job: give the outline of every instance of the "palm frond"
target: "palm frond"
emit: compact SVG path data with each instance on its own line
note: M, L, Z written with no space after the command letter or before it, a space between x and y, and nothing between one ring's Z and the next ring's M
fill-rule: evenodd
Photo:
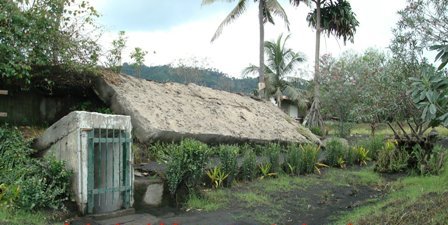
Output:
M298 107L302 109L306 109L309 102L307 98L307 95L305 90L301 90L294 87L290 85L287 85L284 89L283 91L286 96L293 101L296 101L298 105Z
M214 35L210 42L212 42L218 38L221 35L224 28L226 26L234 21L240 16L243 14L246 9L246 6L247 0L239 0L239 1L237 5L229 14L223 21L219 26ZM206 1L213 1L211 0L203 0Z
M259 67L252 64L247 67L243 69L242 74L244 75L257 74L259 70Z
M266 7L267 11L276 16L282 19L286 26L289 32L289 21L286 13L282 6L281 6L277 0L266 0Z

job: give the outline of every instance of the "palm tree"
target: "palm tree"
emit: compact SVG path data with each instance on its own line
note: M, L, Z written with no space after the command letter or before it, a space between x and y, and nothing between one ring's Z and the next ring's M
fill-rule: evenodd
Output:
M320 61L320 36L322 31L326 32L328 35L332 34L339 38L343 38L345 44L347 40L353 41L354 35L359 24L348 0L311 0L315 5L316 8L308 14L307 18L308 24L316 29L315 61L314 90L313 102L309 111L303 123L309 127L316 127L323 128L323 120L320 113L320 73L319 69ZM310 6L310 0L291 0L290 1L293 5L297 6L302 2Z
M290 38L290 34L284 38L281 34L275 42L266 41L264 45L264 49L267 55L267 62L264 66L266 90L266 97L270 97L275 96L279 108L280 108L283 96L287 96L291 101L296 101L300 107L304 107L306 104L306 98L304 98L304 91L297 88L289 82L285 80L286 76L291 73L295 69L297 65L305 60L302 54L296 53L291 49L285 47L286 41ZM259 72L259 66L251 65L243 70L243 75Z
M260 37L259 72L259 77L258 92L261 97L265 97L264 68L264 54L263 50L264 38L264 24L267 22L274 24L273 15L282 18L289 31L289 22L286 13L277 0L254 0L254 2L258 2L258 13ZM236 6L229 14L219 26L212 39L212 42L218 38L222 32L225 26L231 23L244 13L247 7L249 0L238 0L238 4ZM203 0L202 3L204 5L213 3L219 0ZM225 0L223 1L231 2L236 0Z

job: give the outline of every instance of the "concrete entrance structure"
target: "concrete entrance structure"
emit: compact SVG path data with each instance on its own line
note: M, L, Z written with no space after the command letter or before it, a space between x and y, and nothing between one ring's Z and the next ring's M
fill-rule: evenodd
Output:
M40 149L47 149L45 156L53 156L57 159L66 162L66 167L73 172L72 187L75 199L81 213L101 213L110 212L131 207L133 203L133 186L134 178L132 165L133 161L131 138L131 134L132 128L130 116L114 115L76 111L64 117L46 130L42 137L38 139L34 146Z

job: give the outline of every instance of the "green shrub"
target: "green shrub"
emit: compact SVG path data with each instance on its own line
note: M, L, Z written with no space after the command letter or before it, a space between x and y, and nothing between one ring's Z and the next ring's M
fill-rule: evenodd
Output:
M419 144L413 147L412 155L416 160L416 164L414 169L421 175L428 175L426 174L438 175L441 173L446 157L446 149L440 146L435 146L430 153L426 152Z
M285 165L284 167L286 172L293 175L299 175L301 172L303 165L302 156L302 151L298 145L296 144L289 144L287 148L287 152L285 160Z
M219 156L222 167L223 168L221 168L224 174L228 174L228 176L224 184L226 187L230 187L233 181L237 175L238 173L237 157L238 155L239 149L237 146L229 145L223 145L219 146Z
M376 165L375 170L379 172L388 172L388 173L404 171L408 165L409 154L403 149L399 149L396 145L397 143L393 141L387 141L383 146L378 153L378 157Z
M29 157L33 151L27 145L21 134L16 128L0 127L0 171L0 183L6 191L0 201L0 203L13 208L21 208L27 210L33 210L45 208L60 209L64 208L64 203L69 197L69 192L71 172L65 169L65 164L53 158L36 159Z
M302 165L300 171L301 174L307 174L312 173L315 171L316 165L318 162L319 154L320 150L318 146L310 144L304 144L306 145L301 145L300 148L302 152Z
M242 164L241 169L241 171L242 179L245 180L249 181L254 179L256 177L258 169L257 166L256 156L254 152L252 151L247 151L244 155Z
M341 163L341 159L344 160L344 156L346 152L346 150L343 144L337 139L330 139L332 140L328 141L325 147L326 149L326 158L325 162L326 162L328 166L341 166L340 163Z
M166 176L170 193L174 195L177 191L180 185L184 185L190 191L194 191L199 184L204 173L204 169L208 158L209 151L208 146L198 141L191 139L183 139L179 145L173 144L167 145L166 148L170 150L166 153L167 167L167 171Z
M324 130L319 127L311 127L310 130L313 134L320 136L324 136L325 135Z
M336 136L343 138L350 136L351 130L352 129L354 125L352 123L340 121L339 123L335 124L336 126Z
M345 161L347 165L354 165L359 162L359 158L358 149L356 147L352 147L350 148L346 148L345 151Z
M384 144L384 137L382 136L376 135L378 136L371 137L367 140L362 141L358 144L368 150L368 157L373 160L376 160L378 156L378 152L383 148Z
M281 171L280 162L280 157L281 147L279 144L275 143L270 143L267 147L264 153L264 155L268 160L271 166L270 168L270 172L273 173L278 173Z

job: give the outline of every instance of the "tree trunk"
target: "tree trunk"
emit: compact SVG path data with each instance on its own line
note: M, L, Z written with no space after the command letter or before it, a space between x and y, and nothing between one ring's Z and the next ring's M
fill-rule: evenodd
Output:
M276 94L278 107L279 108L281 109L281 105L282 97L280 90L280 88L277 88Z
M314 86L314 91L313 102L307 116L303 123L309 127L317 127L323 129L323 121L320 112L320 68L319 70L320 62L320 45L321 23L321 0L317 0L316 3L316 35L315 58L315 63Z
M266 98L265 88L264 63L264 26L263 15L263 11L265 7L265 0L260 0L259 3L259 29L260 31L259 38L260 36L259 51L260 56L259 61L259 75L258 92L260 97L262 98Z
M371 127L371 136L374 137L375 137L375 130L376 132L377 123L372 121L370 125Z

